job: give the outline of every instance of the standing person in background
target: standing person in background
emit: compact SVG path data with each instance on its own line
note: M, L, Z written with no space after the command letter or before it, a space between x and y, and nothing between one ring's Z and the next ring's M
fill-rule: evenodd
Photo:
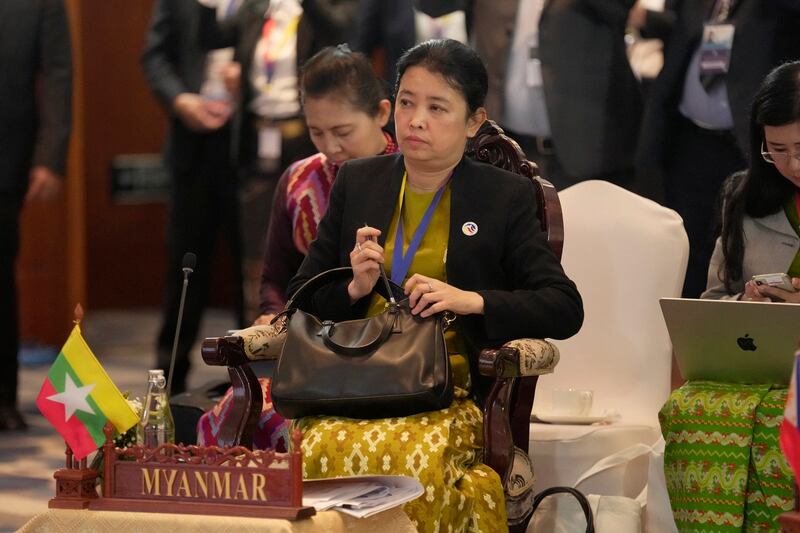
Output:
M244 259L245 318L249 323L258 315L259 289L263 262L264 243L274 192L280 175L289 164L316 152L301 114L298 80L298 72L305 61L322 48L348 41L358 4L356 0L246 0L236 17L220 21L216 15L216 7L221 0L198 0L200 4L200 35L202 44L208 49L235 46L234 63L227 68L229 87L239 93L233 140L233 156L241 181L239 190Z
M652 88L644 118L636 161L641 180L663 179L665 204L682 215L690 243L690 253L683 293L683 297L698 297L705 288L707 268L713 249L713 218L714 204L724 179L736 171L744 168L748 134L748 110L752 98L766 73L780 62L800 57L800 41L796 37L796 28L800 26L800 3L793 0L682 0L674 2L676 19L665 47L664 67Z
M627 59L624 40L626 20L634 0L475 0L473 33L476 48L489 69L488 117L498 121L521 146L526 155L539 165L542 175L560 189L586 179L605 179L629 188L633 180L633 159L643 104L639 86Z
M659 39L663 41L667 40L674 26L676 19L675 9L677 0L663 0L661 9L652 9L649 5L653 4L653 1L647 2L641 0L637 0L629 12L627 24L630 28L640 31L643 37L647 39ZM658 0L654 2L659 4Z
M230 121L232 101L225 89L221 70L231 59L233 50L220 50L208 53L198 45L198 15L195 0L157 0L141 57L145 75L152 90L170 117L170 130L165 148L165 160L171 179L167 243L167 265L163 317L157 341L157 368L169 369L182 284L182 258L185 252L194 252L198 259L190 289L187 294L172 383L172 394L184 391L190 366L189 352L196 339L210 288L214 248L219 231L225 236L233 262L233 302L236 322L242 324L242 274L236 179L230 160ZM237 10L240 0L224 0L215 16L228 17Z
M71 126L72 82L71 43L67 17L63 0L3 0L0 4L0 134L0 318L0 338L3 342L0 354L0 431L21 430L27 427L17 407L19 335L15 267L19 246L19 218L22 206L30 202L48 200L58 195L62 186Z
M354 37L350 41L355 50L370 56L376 49L381 48L385 51L385 67L379 75L389 83L394 83L397 74L396 65L401 55L412 46L430 39L450 38L463 43L467 42L471 3L466 0L361 0Z

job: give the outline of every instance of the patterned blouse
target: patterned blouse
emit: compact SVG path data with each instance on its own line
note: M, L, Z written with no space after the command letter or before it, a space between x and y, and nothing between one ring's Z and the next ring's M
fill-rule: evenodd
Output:
M290 279L294 276L308 251L309 245L317 237L317 227L328 206L330 193L339 167L320 152L290 165L283 174L277 184L267 238L260 294L260 310L261 314L276 313L282 310L286 302L286 290ZM391 154L399 150L390 134L383 132L388 145L380 155Z

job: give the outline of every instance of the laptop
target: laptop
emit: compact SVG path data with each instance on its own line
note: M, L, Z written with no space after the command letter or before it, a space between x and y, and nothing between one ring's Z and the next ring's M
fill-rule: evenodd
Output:
M734 383L755 383L788 384L792 373L794 357L800 338L800 304L669 298L661 298L660 303L673 346L673 350L683 377L690 380L709 380Z

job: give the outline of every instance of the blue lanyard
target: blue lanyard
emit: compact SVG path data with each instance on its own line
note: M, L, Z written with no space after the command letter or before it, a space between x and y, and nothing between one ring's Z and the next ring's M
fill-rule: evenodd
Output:
M449 181L449 177L445 182L437 191L435 195L423 216L413 235L405 254L403 254L404 235L403 224L403 202L407 177L407 173L404 173L400 194L400 201L397 227L395 236L392 260L392 269L391 280L401 286L409 270L414 257L421 243L423 237L426 232L434 212L442 197L445 189Z

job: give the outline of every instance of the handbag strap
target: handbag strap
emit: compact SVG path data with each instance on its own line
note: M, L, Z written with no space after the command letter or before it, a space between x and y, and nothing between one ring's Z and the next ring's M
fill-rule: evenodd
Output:
M313 295L322 287L333 282L343 281L353 277L352 267L339 267L324 271L307 280L294 294L285 306L285 310L296 309L310 309L310 302ZM386 278L384 284L376 283L373 291L389 301L393 298L406 299L402 288Z
M586 533L593 533L595 532L593 515L590 504L584 494L575 488L563 486L555 486L542 491L535 496L532 507L532 513L534 513L544 499L548 496L558 493L564 493L571 494L578 502L584 514L587 524Z
M614 453L599 460L582 474L579 477L573 485L575 488L585 480L597 474L623 464L626 464L639 457L655 451L655 446L647 445L643 443L636 443L624 449ZM635 499L641 506L645 506L647 499L647 485L646 485Z
M323 321L322 328L321 334L324 342L327 347L337 353L344 355L351 355L355 356L362 355L372 352L385 342L392 333L399 313L399 307L396 303L390 305L386 312L382 314L384 319L384 323L378 335L371 341L359 346L349 346L340 344L336 342L331 338L335 324L333 321Z

